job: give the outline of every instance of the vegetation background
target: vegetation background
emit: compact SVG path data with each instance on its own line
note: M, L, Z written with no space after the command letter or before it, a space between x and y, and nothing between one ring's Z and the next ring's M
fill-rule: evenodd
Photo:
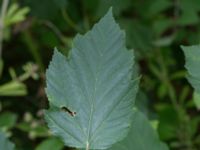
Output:
M158 132L161 139L167 143L172 150L200 150L200 97L193 96L193 90L186 79L187 73L184 67L185 61L180 45L186 45L199 44L200 40L200 0L39 0L0 0L1 9L0 22L0 130L4 132L15 143L18 150L56 150L69 149L64 147L62 142L58 139L52 136L44 122L42 110L48 107L47 99L44 91L45 83L45 71L53 53L53 48L57 47L62 53L67 54L71 47L73 37L78 33L82 34L89 30L98 19L106 13L110 6L113 6L114 14L122 29L125 29L127 40L127 47L135 50L138 69L142 77L136 103L139 108L147 115L152 125Z

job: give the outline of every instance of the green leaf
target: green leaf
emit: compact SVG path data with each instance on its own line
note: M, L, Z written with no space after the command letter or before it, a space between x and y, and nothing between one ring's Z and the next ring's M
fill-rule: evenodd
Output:
M1 58L0 61L0 79L2 76L4 64L3 60Z
M0 116L0 128L4 128L8 129L14 127L15 124L17 120L17 115L15 113L9 112L3 112L5 113L1 113Z
M183 49L186 59L186 63L185 66L188 71L188 79L191 84L194 88L195 90L194 97L195 103L198 109L200 106L199 98L200 92L200 71L199 67L200 63L200 45L195 45L197 46L186 46L188 47L182 46L182 50Z
M183 12L181 17L179 18L177 22L179 23L177 24L184 26L194 24L198 24L199 20L199 16L198 15L195 11L191 10L193 11Z
M154 36L153 35L152 28L148 27L150 26L145 26L141 23L135 20L121 19L120 22L121 26L127 31L127 45L134 48L135 52L139 54L139 56L143 57L148 55L151 54L152 54L151 51L153 47Z
M200 94L199 94L195 92L194 91L193 98L194 102L197 108L200 110Z
M66 8L66 6L67 6L69 2L68 1L70 0L54 0L50 3L54 3L56 7L57 6L59 8Z
M158 15L159 13L160 15L162 11L166 11L165 10L170 8L173 4L170 0L154 0L156 1L152 1L152 3L150 5L148 10L147 11L147 15L152 17Z
M55 49L53 57L46 74L47 84L46 92L50 103L50 109L45 114L46 120L51 131L56 135L62 138L65 144L71 147L91 149L106 149L116 142L122 140L128 133L131 122L131 117L133 113L132 107L133 109L134 99L137 91L138 79L133 79L133 52L126 49L125 44L125 34L116 23L112 15L111 9L89 32L84 35L77 35L73 43L73 47L71 52L69 58L66 58Z
M138 111L136 111L133 117L133 121L132 126L128 135L124 140L114 145L112 148L108 149L109 150L168 150L168 148L165 144L160 141L158 136L156 132L152 127L147 118L144 114Z
M63 144L58 138L52 137L53 138L49 138L45 140L36 147L36 150L62 150L64 146Z
M147 116L151 113L150 112L148 107L148 103L147 94L146 96L144 92L140 90L137 95L136 98L135 107L140 111Z
M32 0L22 0L24 5L29 7L31 11L31 15L38 18L39 19L52 20L56 18L54 17L57 17L59 13L60 9L65 8L67 7L69 0L44 0L40 1L40 4L38 4L38 1ZM74 10L73 14L75 12ZM62 19L58 20L61 21L61 20ZM47 11L50 10L52 11Z
M14 144L9 141L5 136L4 133L0 132L0 150L14 150Z
M181 14L177 21L178 24L184 26L189 25L198 24L199 20L199 18L198 14L200 10L200 1L198 0L183 0L181 1L179 6L182 13Z
M157 104L156 108L159 115L159 122L158 129L159 135L162 140L169 140L175 138L176 138L177 134L177 128L179 128L179 126L178 117L176 112L173 107L174 106L172 106L168 104L159 104L159 105Z

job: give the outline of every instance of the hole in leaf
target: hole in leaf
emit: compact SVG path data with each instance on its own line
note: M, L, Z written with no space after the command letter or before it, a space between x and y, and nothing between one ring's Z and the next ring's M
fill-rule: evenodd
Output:
M72 111L66 107L64 105L63 107L62 105L61 110L67 113L73 117L75 117L76 113L77 112Z

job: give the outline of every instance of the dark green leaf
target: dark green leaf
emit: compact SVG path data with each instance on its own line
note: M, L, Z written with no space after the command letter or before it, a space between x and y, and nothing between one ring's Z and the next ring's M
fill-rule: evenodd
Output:
M45 140L36 147L36 150L63 150L61 149L65 146L63 144L58 138L52 137L53 138L49 138Z
M4 128L8 129L13 127L15 124L17 120L17 115L13 113L9 112L3 112L5 113L1 113L0 116L0 128Z

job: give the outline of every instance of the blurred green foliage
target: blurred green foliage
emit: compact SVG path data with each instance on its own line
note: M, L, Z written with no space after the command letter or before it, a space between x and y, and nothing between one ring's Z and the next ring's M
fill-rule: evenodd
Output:
M44 0L40 1L34 0L10 0L4 16L2 17L2 7L1 8L0 25L3 19L3 29L1 26L0 38L2 42L2 47L0 59L0 130L4 132L16 145L17 149L22 150L32 149L41 150L51 149L52 145L57 145L57 149L69 149L63 148L63 144L59 139L52 137L47 128L43 119L43 110L48 105L44 90L45 84L44 71L51 57L53 51L53 47L58 47L63 53L67 55L72 43L72 39L77 32L84 34L112 5L115 16L121 27L126 31L127 43L127 47L135 49L138 69L142 75L141 88L142 94L140 93L137 100L138 107L148 116L149 120L158 122L157 130L162 140L167 143L172 150L196 150L200 149L200 131L199 100L199 96L193 96L193 89L189 84L185 77L187 74L184 68L184 56L179 46L180 45L200 44L200 0L92 0ZM0 6L2 6L5 0L0 0Z

